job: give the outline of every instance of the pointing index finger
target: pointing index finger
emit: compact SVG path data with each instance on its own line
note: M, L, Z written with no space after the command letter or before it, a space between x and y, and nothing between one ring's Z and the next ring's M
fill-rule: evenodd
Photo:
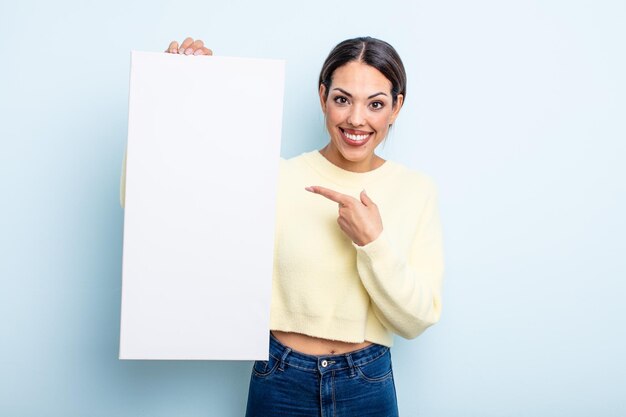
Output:
M319 194L333 201L342 205L345 205L348 201L352 199L352 197L338 192L324 187L318 186L310 186L305 188L306 190L314 193Z

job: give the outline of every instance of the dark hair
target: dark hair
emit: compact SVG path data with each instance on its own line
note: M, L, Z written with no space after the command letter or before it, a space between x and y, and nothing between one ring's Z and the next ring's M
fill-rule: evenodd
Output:
M388 43L378 39L370 37L359 37L346 40L340 43L330 52L323 65L320 73L318 87L323 84L325 87L325 100L328 96L329 90L331 84L334 71L338 68L352 61L362 62L375 68L381 72L392 84L391 92L394 106L397 100L397 95L402 94L406 99L406 73L400 57L394 48Z

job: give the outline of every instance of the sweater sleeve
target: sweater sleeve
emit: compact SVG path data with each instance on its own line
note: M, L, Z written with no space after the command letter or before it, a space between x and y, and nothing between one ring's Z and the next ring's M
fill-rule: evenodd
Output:
M374 312L384 326L395 333L407 339L415 338L427 328L439 320L441 312L441 289L444 269L441 226L439 217L436 188L432 184L430 193L420 217L413 242L407 254L401 253L395 248L384 229L377 239L363 246L353 244L357 252L357 269L363 284L370 297Z
M127 150L125 150L124 155L122 166L120 181L120 204L122 208L125 208L125 199L126 177L126 166L127 154Z

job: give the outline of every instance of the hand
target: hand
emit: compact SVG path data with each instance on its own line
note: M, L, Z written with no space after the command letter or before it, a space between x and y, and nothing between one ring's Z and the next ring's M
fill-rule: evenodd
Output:
M311 186L305 188L306 190L323 196L339 204L339 216L337 221L342 231L355 243L361 247L373 241L379 236L383 229L382 220L377 205L368 197L364 189L360 194L360 201L352 196L346 195L330 189L319 186Z
M198 39L194 41L194 39L190 37L187 37L180 46L177 41L172 41L168 47L165 51L167 53L179 54L190 55L214 55L211 49L205 47L203 41Z

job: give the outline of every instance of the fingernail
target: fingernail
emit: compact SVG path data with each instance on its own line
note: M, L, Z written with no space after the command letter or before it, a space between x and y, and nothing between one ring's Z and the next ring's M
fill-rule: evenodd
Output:
M180 54L184 54L184 50L185 52L184 47L183 49L182 47L178 49L178 53Z
M192 54L193 50L192 48L187 48L185 51L185 55L189 55Z
M309 186L308 186L304 188L306 189L305 190L312 192L313 192L313 188Z
M198 55L201 55L202 54L202 50L199 49L197 50L192 54L196 56Z

